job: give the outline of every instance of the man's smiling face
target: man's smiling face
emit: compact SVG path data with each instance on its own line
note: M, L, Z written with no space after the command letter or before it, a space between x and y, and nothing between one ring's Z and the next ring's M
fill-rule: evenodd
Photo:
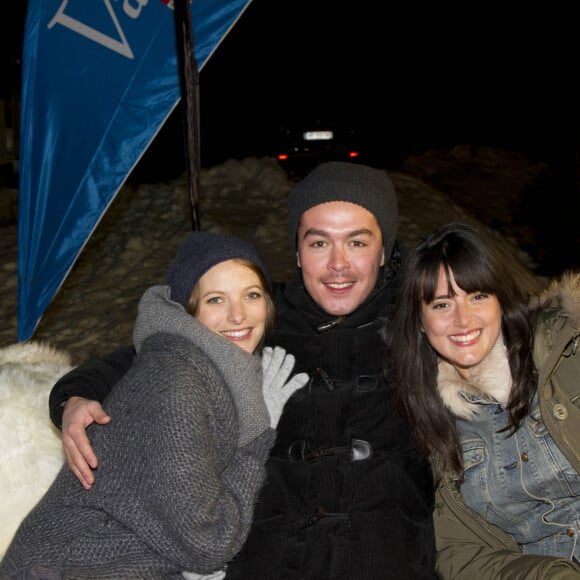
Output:
M368 298L376 284L380 268L384 263L384 255L382 235L376 218L365 208L349 202L335 201L316 205L302 214L298 230L298 265L301 269L304 285L311 297L329 314L339 316L351 313Z

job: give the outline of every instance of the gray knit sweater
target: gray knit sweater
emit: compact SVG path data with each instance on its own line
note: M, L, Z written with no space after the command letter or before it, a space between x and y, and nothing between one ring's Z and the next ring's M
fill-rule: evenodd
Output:
M65 465L46 495L25 519L16 534L0 566L0 578L6 579L37 566L61 572L62 578L87 579L114 578L119 579L180 578L183 570L208 573L222 567L241 549L250 528L256 496L265 479L264 464L275 438L261 395L261 369L259 356L251 355L199 324L178 305L169 300L167 287L149 288L141 302L134 336L138 354L133 367L118 384L103 405L112 418L110 425L89 427L88 434L100 462L93 488L87 492Z

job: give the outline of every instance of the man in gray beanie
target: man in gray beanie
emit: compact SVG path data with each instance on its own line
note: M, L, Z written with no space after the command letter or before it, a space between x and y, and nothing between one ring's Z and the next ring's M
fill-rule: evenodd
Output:
M250 534L241 552L228 564L226 580L245 580L253 578L294 580L344 578L351 580L381 580L385 578L437 579L434 569L433 486L430 467L418 450L408 425L398 416L390 395L392 386L384 372L385 340L399 280L401 252L397 238L397 202L393 183L384 171L353 163L331 162L318 166L289 193L289 240L299 266L286 284L272 284L277 314L275 326L265 343L281 346L296 357L295 371L309 373L310 382L287 401L277 428L277 439L267 464L268 477L259 497ZM59 404L69 396L107 392L132 361L131 349L123 349L75 369L54 386L51 396L51 413L55 418ZM71 435L83 426L77 398L75 405L66 404L62 430ZM80 460L74 469L89 469L81 456L82 436L67 448ZM93 412L94 422L99 420L98 410Z
M386 255L390 256L397 236L398 226L398 205L395 189L391 179L384 171L365 166L341 162L329 162L319 166L314 170L290 192L288 226L291 249L296 252L296 236L301 217L306 211L319 204L340 201L349 202L363 207L373 214L379 225L381 232Z

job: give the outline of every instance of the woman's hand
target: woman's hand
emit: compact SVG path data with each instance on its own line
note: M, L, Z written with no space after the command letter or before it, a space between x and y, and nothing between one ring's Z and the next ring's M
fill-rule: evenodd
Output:
M298 389L303 387L309 381L309 375L306 373L301 373L294 375L289 381L288 379L295 363L295 357L291 354L287 354L284 348L277 347L264 347L262 354L263 384L264 397L270 416L272 428L276 428L286 402Z

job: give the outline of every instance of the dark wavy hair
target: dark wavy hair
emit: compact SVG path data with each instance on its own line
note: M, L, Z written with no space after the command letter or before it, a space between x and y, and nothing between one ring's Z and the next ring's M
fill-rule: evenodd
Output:
M513 384L506 409L510 417L508 429L513 434L529 412L531 400L537 388L537 375L532 356L533 348L533 334L527 294L520 286L512 273L502 253L492 240L472 227L462 223L451 223L439 229L421 241L409 256L403 272L392 323L385 368L389 380L394 381L396 395L400 410L411 423L426 455L435 454L444 469L450 469L461 479L463 472L462 453L454 416L443 403L437 388L437 353L431 346L422 328L422 304L432 302L435 295L441 265L447 274L449 295L454 295L450 280L451 271L458 286L469 294L479 291L496 295L501 308L501 330L507 350Z

